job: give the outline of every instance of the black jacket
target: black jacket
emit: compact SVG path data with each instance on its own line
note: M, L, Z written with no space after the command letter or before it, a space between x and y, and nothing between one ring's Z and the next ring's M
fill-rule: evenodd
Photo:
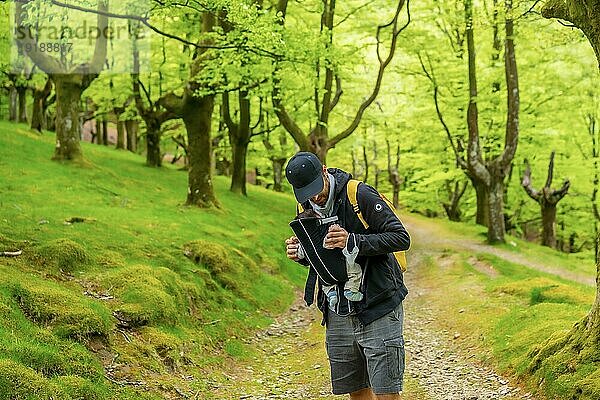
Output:
M403 274L392 252L406 250L410 247L410 236L401 222L375 189L365 183L359 184L357 196L359 208L369 226L366 230L352 208L347 196L346 184L352 178L350 174L334 167L327 170L335 179L333 214L338 216L340 226L353 235L360 252L356 260L361 265L363 272L361 291L364 295L363 301L353 304L357 316L363 324L367 324L383 316L395 308L407 295L408 291L403 281ZM319 284L319 290L317 298L319 308L323 313L325 322L328 309L327 300ZM310 203L306 202L302 206L306 209L311 208ZM312 292L306 301L312 304ZM309 274L308 286L310 279L314 274Z

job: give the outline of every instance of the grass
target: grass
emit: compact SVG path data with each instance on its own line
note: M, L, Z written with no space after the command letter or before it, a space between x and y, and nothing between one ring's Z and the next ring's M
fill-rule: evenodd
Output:
M229 192L227 178L215 177L214 184L222 209L201 210L183 205L187 187L187 174L169 166L158 169L146 168L142 156L82 142L85 166L75 166L50 161L54 144L53 134L36 135L23 126L0 122L0 251L24 250L21 257L0 259L0 398L160 398L188 390L191 385L179 376L196 375L200 380L203 367L220 362L226 354L245 358L250 350L237 338L266 325L292 302L294 288L303 282L305 271L285 258L281 242L290 234L287 224L295 209L291 196L249 186L247 199ZM142 386L114 384L122 381L148 383ZM111 371L111 381L105 378L105 368Z
M206 210L183 206L188 175L169 166L159 169L147 168L139 155L82 142L87 164L76 166L50 161L54 143L53 134L36 135L23 126L0 122L0 251L24 250L17 258L0 257L0 399L156 399L196 394L211 385L210 371L218 371L225 358L249 363L256 355L243 339L256 329L265 326L291 303L293 290L303 282L305 270L286 259L281 241L290 234L287 222L295 210L292 197L250 186L248 199L228 192L228 179L215 176L214 183L222 208ZM595 295L592 288L531 269L496 256L463 251L451 241L484 242L486 230L476 226L407 216L408 223L433 224L441 238L452 240L441 245L442 254L423 259L421 266L408 266L427 294L418 299L444 317L437 323L451 335L459 331L458 347L478 354L479 359L513 376L530 390L553 398L591 399L600 392L600 370L595 362L575 363L563 354L548 358L541 369L531 374L531 351L547 340L556 340L586 314ZM583 275L593 276L592 254L564 254L510 237L502 249ZM319 356L323 358L321 327L312 327L310 342ZM312 358L298 355L299 368L314 374Z
M531 369L533 355L532 351L547 341L560 337L585 316L594 300L595 288L576 283L514 263L490 254L475 254L463 251L458 247L447 246L438 256L431 256L423 260L416 273L419 286L427 288L426 295L416 300L424 306L431 307L439 314L446 316L438 320L439 327L452 335L456 332L460 333L460 339L455 340L456 346L469 354L478 354L480 362L491 365L507 375L511 375L528 390L550 399L585 399L598 398L584 393L600 393L600 364L592 361L578 362L575 356L558 355L545 361L544 368L535 371ZM518 242L516 247L522 249L524 254L543 256L542 260L563 259L564 269L589 271L588 267L572 265L579 261L570 255L562 255L530 243ZM442 237L447 237L443 230L448 229L447 235L455 235L477 242L484 241L479 230L457 224L441 223ZM473 265L474 262L486 264L498 273L490 274ZM509 244L501 247L508 248L515 247Z

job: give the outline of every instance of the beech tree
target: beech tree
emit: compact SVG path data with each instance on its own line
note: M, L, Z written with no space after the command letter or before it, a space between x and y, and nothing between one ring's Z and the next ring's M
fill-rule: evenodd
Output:
M371 93L361 102L347 127L342 129L330 127L330 119L343 94L341 78L335 67L335 61L328 56L324 57L320 56L316 58L313 101L316 120L313 127L308 130L302 128L297 118L289 111L294 106L287 103L285 94L282 89L282 82L283 78L279 67L276 68L272 99L276 114L282 126L286 129L296 142L302 151L312 151L325 163L327 152L353 133L358 127L365 112L378 96L386 69L391 62L394 56L399 35L410 24L410 15L407 4L408 21L402 26L400 20L400 15L406 0L398 0L394 15L390 22L378 26L376 33L376 50L379 67ZM323 0L320 31L324 38L323 54L330 54L333 48L335 28L334 20L336 9L336 0ZM278 13L281 17L281 25L285 25L288 4L288 0L280 0L277 5ZM387 53L383 49L383 35L386 30L390 31L389 43Z
M36 66L50 76L55 86L56 98L56 144L53 159L60 161L82 161L82 154L80 143L80 104L82 92L97 78L105 63L107 52L107 36L100 33L95 40L94 53L88 61L69 64L64 57L52 57L49 52L33 51L26 52ZM30 26L25 24L28 18L26 8L19 2L15 2L15 15L17 25L25 34L21 41L22 45L37 49L37 42ZM96 27L99 32L105 31L108 25L108 1L99 0L97 7L97 22Z
M211 129L215 98L215 92L204 86L198 76L215 55L205 46L195 48L192 65L190 67L190 77L185 87L183 95L179 96L173 93L166 94L161 100L160 105L178 117L183 119L187 134L189 163L188 174L188 188L186 204L202 207L220 206L215 195L212 181L211 166L212 147L211 134ZM202 20L200 44L208 44L211 40L209 34L213 31L216 25L216 18L214 12L204 12L201 16Z
M534 189L531 179L531 169L527 158L524 162L526 167L522 180L522 186L528 195L540 205L542 221L542 245L556 249L556 234L555 230L556 224L556 210L557 204L568 192L570 185L569 180L565 180L560 189L551 189L554 171L554 161L555 153L553 150L550 157L546 182L542 189L538 190Z
M512 14L512 0L505 0L506 15L505 20L505 72L507 95L507 109L506 130L503 150L499 155L490 159L484 159L482 155L478 117L478 93L475 60L476 62L473 22L473 9L472 0L465 0L466 33L469 79L469 102L467 112L468 138L467 153L464 159L459 158L459 162L464 163L463 167L475 185L475 189L484 192L483 198L487 200L488 220L488 243L504 242L505 229L504 214L504 207L505 179L508 173L517 148L519 132L519 89L516 58L514 44L514 32Z

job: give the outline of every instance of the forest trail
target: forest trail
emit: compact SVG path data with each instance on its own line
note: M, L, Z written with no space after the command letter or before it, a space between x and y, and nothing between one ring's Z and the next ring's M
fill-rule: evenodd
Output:
M564 279L591 286L595 286L595 277L566 270L558 265L553 265L533 260L524 255L474 241L468 239L463 236L445 231L442 235L439 231L439 226L433 221L424 220L422 217L418 219L408 215L402 218L418 246L420 251L416 252L411 252L411 256L421 256L426 253L436 253L442 250L450 248L456 248L469 250L475 253L487 253L517 264L523 265L536 270L547 273L552 274ZM493 274L493 270L487 272Z
M514 386L505 378L477 362L477 354L469 354L457 349L449 332L439 330L434 323L439 316L431 310L415 304L426 304L427 295L432 295L419 283L419 269L424 267L422 261L427 255L442 259L444 250L457 246L477 252L485 252L547 272L554 271L553 267L541 265L530 260L521 261L521 256L485 245L440 235L437 224L409 217L404 219L413 239L414 245L410 252L410 270L404 275L411 294L405 303L405 320L406 362L404 399L419 400L497 400L535 399L536 397ZM320 313L313 307L305 307L298 292L297 300L293 306L267 329L247 341L254 353L242 362L232 360L223 368L213 371L210 376L209 393L204 394L205 398L261 400L274 399L341 399L347 396L332 396L329 378L329 369L324 344L324 328L320 326ZM570 279L563 271L555 271L557 275ZM583 277L574 276L575 280Z

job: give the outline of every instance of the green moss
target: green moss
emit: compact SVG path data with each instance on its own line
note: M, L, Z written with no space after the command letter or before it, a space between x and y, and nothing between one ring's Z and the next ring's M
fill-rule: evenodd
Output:
M122 268L105 274L101 277L101 284L107 288L111 288L117 300L114 304L115 314L122 324L134 327L161 323L172 324L189 314L191 309L197 306L197 302L200 297L200 292L198 287L189 282L184 281L181 276L167 268L139 265Z
M115 251L110 250L106 250L98 256L96 261L99 266L113 268L117 267L121 267L126 265L126 261L124 256L120 253Z
M184 343L180 338L161 329L152 327L144 327L140 332L145 342L151 346L167 368L171 370L175 370L183 364L187 362L183 348Z
M81 296L77 296L70 291L58 285L47 282L30 281L17 283L12 286L12 293L25 315L37 323L49 325L57 335L82 340L93 335L98 335L107 337L112 327L112 318L109 310L101 304Z
M102 384L95 383L77 376L70 375L68 376L62 376L52 379L52 382L56 384L60 389L63 394L62 397L65 399L70 399L74 400L78 399L85 400L97 400L108 399L110 393L107 387Z
M197 240L185 244L183 248L184 255L197 264L204 266L209 272L214 279L226 288L233 290L239 290L241 283L234 278L241 272L241 267L235 258L231 257L230 251L222 245L202 240Z
M105 373L100 360L109 362L118 354L115 379L147 382L144 388L127 388L105 382L112 390L110 399L164 398L165 394L174 395L173 386L185 391L191 383L180 378L185 374L195 374L199 365L216 365L223 357L225 344L231 337L241 337L268 323L269 317L285 308L293 298L292 284L301 285L305 277L305 270L287 259L281 249L282 239L289 234L288 219L293 212L293 197L254 186L248 187L248 198L229 193L229 178L216 176L213 183L224 208L217 210L204 210L182 206L181 187L185 198L186 175L167 165L159 170L144 168L144 159L134 154L82 143L86 155L93 164L93 168L78 168L51 161L48 150L55 143L53 134L30 135L26 127L0 122L0 161L3 165L2 188L3 215L0 219L0 245L6 250L24 249L20 257L0 258L0 356L27 368L45 378L44 384L56 390L54 397L58 399L76 397L85 392L104 394L101 385L93 389ZM200 237L209 243L197 242L203 263L188 261L181 250L185 243L192 243ZM96 223L63 225L66 216L89 215ZM122 330L112 313L130 320L133 330ZM57 387L72 388L64 397ZM10 157L16 147L23 157ZM95 331L103 332L98 344ZM257 225L257 216L265 223ZM36 224L43 218L48 224ZM229 345L234 354L236 345Z
M577 399L582 400L595 400L600 399L600 365L596 365L597 368L596 371L590 374L585 378L578 381L576 385L574 390L577 395Z
M63 272L72 273L79 270L82 270L91 263L91 258L83 246L78 243L68 239L61 238L61 239L52 240L42 245L32 248L32 253L30 257L36 265L52 270L57 269Z
M48 399L55 398L59 388L44 378L42 374L38 373L32 369L7 359L0 359L0 393L3 399Z
M21 250L31 245L29 242L25 241L14 240L0 235L0 252L8 251L9 252L13 252Z
M76 376L71 375L65 376L59 376L48 380L44 375L30 368L10 360L4 359L0 359L0 399L23 399L40 400L38 399L100 400L109 398L109 389L101 382L95 382Z
M550 303L565 303L577 305L588 304L593 300L592 294L589 290L583 291L581 287L570 284L565 284L560 281L542 277L533 278L518 280L498 286L494 291L514 295L529 300L529 304L532 305L545 302Z
M233 338L225 343L224 349L227 354L231 356L243 359L249 359L252 353L246 344L237 339Z

